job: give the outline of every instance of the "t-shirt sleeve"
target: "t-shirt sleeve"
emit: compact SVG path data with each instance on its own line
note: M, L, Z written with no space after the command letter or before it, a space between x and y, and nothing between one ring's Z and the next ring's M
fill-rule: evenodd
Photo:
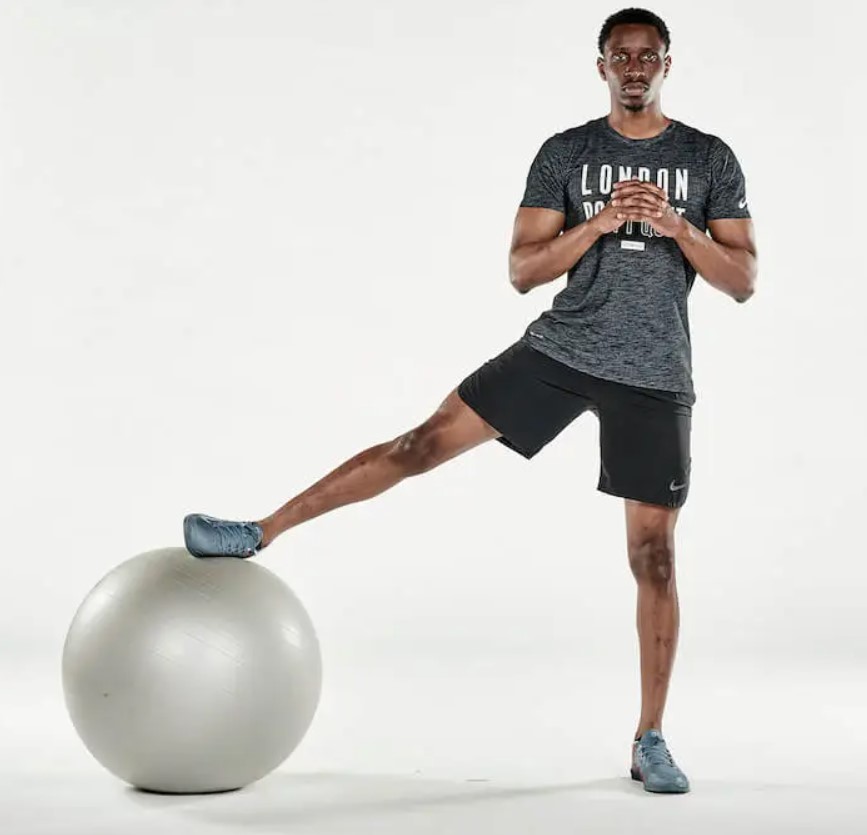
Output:
M532 163L527 178L525 190L520 206L525 207L535 207L551 209L566 213L566 185L562 143L556 135L544 142Z
M706 219L711 220L727 218L751 218L747 202L745 177L738 160L731 148L722 140L716 136L710 150L710 188L707 202Z

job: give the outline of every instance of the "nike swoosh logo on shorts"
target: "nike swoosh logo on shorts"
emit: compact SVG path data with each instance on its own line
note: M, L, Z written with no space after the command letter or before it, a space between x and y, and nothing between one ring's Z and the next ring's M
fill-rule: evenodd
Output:
M745 198L740 201L739 200L738 207L742 209L746 207L747 202L746 198Z
M676 485L674 480L672 480L670 484L670 490L675 491L682 489L686 487L686 483L680 484L681 485Z

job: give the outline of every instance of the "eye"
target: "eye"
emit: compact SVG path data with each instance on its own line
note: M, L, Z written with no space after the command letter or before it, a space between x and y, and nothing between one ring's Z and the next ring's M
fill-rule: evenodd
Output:
M643 57L643 59L649 62L655 62L658 57L656 53L648 52Z

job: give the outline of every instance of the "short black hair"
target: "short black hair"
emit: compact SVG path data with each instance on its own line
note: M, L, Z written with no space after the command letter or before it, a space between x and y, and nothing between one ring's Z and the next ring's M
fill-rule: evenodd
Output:
M640 8L625 8L611 15L604 22L598 38L598 48L600 55L604 55L604 46L615 26L623 24L644 24L654 26L657 30L665 45L666 53L670 47L670 34L668 28L663 20L651 11Z

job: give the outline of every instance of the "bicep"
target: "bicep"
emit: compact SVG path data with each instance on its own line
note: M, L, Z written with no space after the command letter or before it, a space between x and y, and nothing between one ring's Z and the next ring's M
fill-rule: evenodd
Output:
M708 229L713 240L725 246L749 252L753 257L757 254L753 221L748 218L726 218L708 221Z
M554 239L562 232L565 221L565 216L563 212L546 208L528 207L520 207L515 218L511 247L512 252L525 244L542 242Z

